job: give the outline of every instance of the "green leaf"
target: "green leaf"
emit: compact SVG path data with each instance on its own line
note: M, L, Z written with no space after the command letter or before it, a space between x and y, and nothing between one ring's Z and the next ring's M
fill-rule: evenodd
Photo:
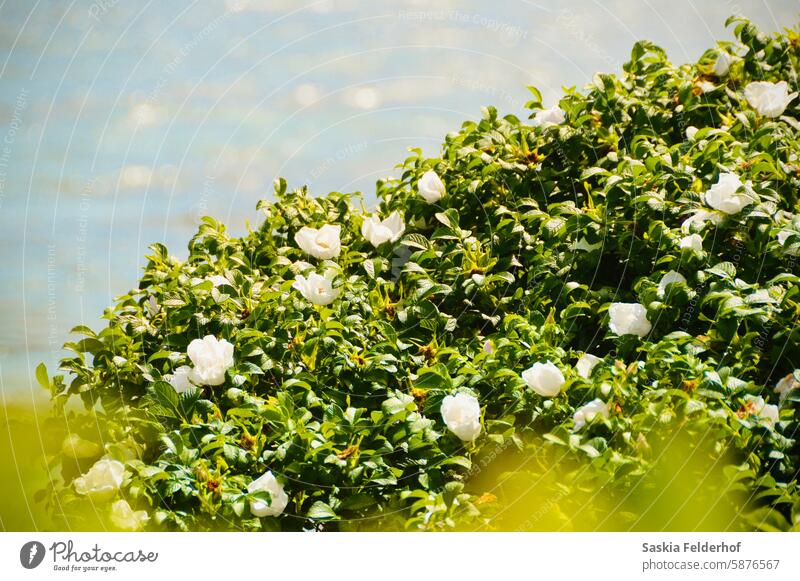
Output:
M330 506L321 501L316 501L310 508L307 514L308 517L314 520L332 520L338 518L336 514Z
M50 383L46 367L44 363L40 363L36 368L35 374L37 380L41 387L49 391L50 387Z

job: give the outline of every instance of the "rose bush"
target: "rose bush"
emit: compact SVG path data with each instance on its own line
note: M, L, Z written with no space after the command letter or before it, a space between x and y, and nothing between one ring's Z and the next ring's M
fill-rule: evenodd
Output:
M800 527L798 416L800 287L795 265L800 242L798 105L786 86L796 87L800 40L796 32L767 36L742 20L733 20L738 41L710 49L696 64L673 66L659 47L637 42L622 75L598 74L584 92L569 90L556 106L545 110L534 87L530 123L492 109L447 136L440 157L430 160L414 149L396 177L377 183L377 208L365 215L359 194L333 193L316 198L277 179L274 197L259 204L265 223L242 238L232 238L215 219L205 217L184 261L173 258L162 245L154 244L138 288L119 298L99 333L82 325L58 376L36 371L70 426L69 439L50 456L54 484L40 497L75 526L90 502L120 528L167 530L232 529L249 530L710 528L784 530ZM78 397L86 412L69 406Z

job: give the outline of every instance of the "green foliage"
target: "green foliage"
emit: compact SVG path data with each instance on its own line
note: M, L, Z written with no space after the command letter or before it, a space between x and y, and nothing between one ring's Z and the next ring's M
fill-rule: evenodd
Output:
M796 252L800 246L798 101L777 118L760 117L743 97L743 87L756 80L797 82L798 34L764 35L746 21L733 20L739 43L723 47L737 57L722 79L711 72L719 49L710 50L694 65L674 66L659 47L637 42L621 77L599 73L583 93L570 89L560 102L566 122L537 127L491 108L446 137L440 159L426 159L418 149L400 165L399 177L377 183L380 217L399 211L407 227L399 241L374 248L360 233L364 215L360 195L334 193L318 199L277 179L273 199L259 203L265 223L242 238L233 238L212 218L204 218L184 263L171 257L163 245L153 244L140 285L104 313L109 325L99 333L82 326L60 368L69 375L48 379L44 366L36 371L60 410L76 395L87 409L70 423L83 437L106 444L105 454L126 464L122 494L133 507L149 511L149 529L332 530L399 529L594 529L684 527L775 530L799 527L798 389L779 401L773 385L800 365ZM210 334L234 344L234 360L223 385L177 393L166 377L187 362L188 343ZM699 210L710 210L702 195L727 171L751 186L754 202L715 223L685 220ZM464 443L447 430L439 411L443 397L458 392L475 395L482 406L482 433L473 443ZM47 502L75 520L87 505L71 484L97 457L67 463L61 451L51 459L60 477ZM333 260L310 259L293 241L301 227L340 224L342 253ZM282 516L255 518L247 502L270 494L247 492L247 485L269 469L279 478L290 500ZM318 273L331 271L340 296L328 306L313 306L291 287L301 268L309 260ZM614 302L641 303L653 328L646 338L610 332L607 309ZM567 379L560 395L545 399L528 388L519 374L536 362L555 362ZM417 193L417 182L428 169L442 177L448 193L432 205ZM575 430L574 411L597 397L611 412ZM780 407L778 422L770 425L746 396L759 396ZM718 506L694 522L663 517L685 507ZM573 366L584 351L602 358L587 380ZM680 241L692 232L702 236L702 252L680 247ZM686 278L659 292L659 282L670 269ZM215 286L208 278L222 274L229 282ZM533 88L532 115L542 106ZM778 232L795 232L781 243Z

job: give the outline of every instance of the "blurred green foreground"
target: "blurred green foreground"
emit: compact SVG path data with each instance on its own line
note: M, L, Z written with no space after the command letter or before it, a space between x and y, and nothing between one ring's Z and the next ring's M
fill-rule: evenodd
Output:
M736 458L692 433L684 426L650 444L642 441L652 461L652 468L640 477L627 480L625 487L613 482L597 482L595 473L550 449L539 455L523 455L516 451L497 449L484 456L475 464L467 485L474 493L483 494L480 500L488 505L489 522L480 530L524 531L712 531L786 528L786 523L771 522L777 515L769 511L754 513L746 508L753 500L747 486L737 483ZM57 455L68 432L68 421L52 417L47 406L8 402L0 411L0 527L5 531L85 530L108 530L108 521L88 502L80 519L55 520L41 501L48 484L45 451Z
M46 530L52 528L50 520L34 499L35 491L44 488L47 482L47 472L44 465L43 446L42 440L45 436L41 421L44 408L37 410L36 406L17 403L8 403L0 408L0 484L0 526L5 531L17 531Z
M68 432L68 425L64 418L57 418L52 415L49 402L45 397L34 402L6 401L4 405L0 405L0 531L104 530L100 520L92 518L91 508L80 524L63 521L56 523L42 501L50 480L47 465L47 457L59 450Z

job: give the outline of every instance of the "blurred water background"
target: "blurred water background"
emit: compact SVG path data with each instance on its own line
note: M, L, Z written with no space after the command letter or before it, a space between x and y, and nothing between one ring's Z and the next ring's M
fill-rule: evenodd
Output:
M53 372L70 328L78 324L97 326L104 307L136 284L149 243L164 242L176 256L186 257L186 245L201 216L208 214L223 220L236 235L259 221L256 200L270 195L272 179L281 174L294 187L307 183L316 195L333 190L373 192L375 179L390 174L411 146L435 156L444 135L465 120L479 117L481 105L495 104L501 112L523 115L528 84L539 87L548 105L557 100L562 86L585 85L596 71L620 71L634 41L647 38L666 48L675 62L693 61L717 39L731 39L723 24L730 14L742 14L770 32L796 24L800 6L797 1L673 2L525 1L357 2L353 0L235 0L214 2L105 0L87 1L6 0L0 3L0 245L2 252L0 287L0 388L3 399L31 400L44 394L32 378L36 364L43 360Z

